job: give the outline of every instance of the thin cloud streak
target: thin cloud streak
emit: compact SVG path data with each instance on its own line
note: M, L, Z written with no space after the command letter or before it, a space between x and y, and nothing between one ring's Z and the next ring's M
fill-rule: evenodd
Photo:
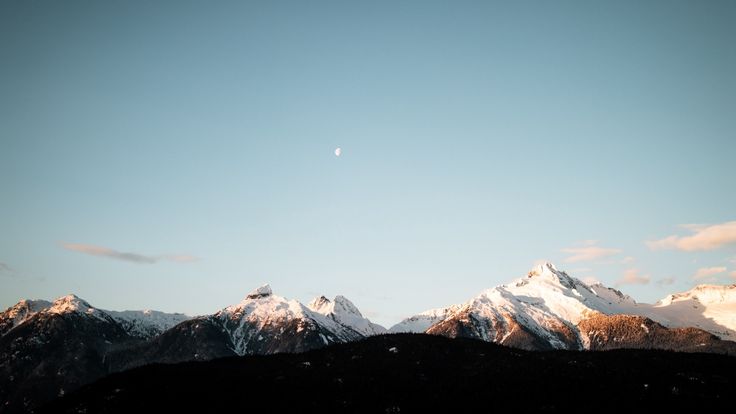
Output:
M713 250L727 245L736 244L736 220L724 223L712 225L684 225L682 226L695 234L688 236L681 236L673 235L659 240L647 241L646 244L651 250L659 250L674 249L684 251L696 251Z
M582 282L589 286L591 286L602 283L598 280L598 279L592 276L586 276L586 277L582 279Z
M623 277L616 282L616 286L627 285L645 285L650 283L651 279L650 275L640 275L638 269L629 269L624 272Z
M572 255L563 260L565 263L588 262L616 255L621 252L621 250L612 248L606 248L593 245L594 241L586 241L584 247L573 247L561 249L562 253L567 253Z
M698 280L702 279L722 273L726 271L726 267L710 267L706 268L702 268L698 269L693 277L694 280Z
M665 277L667 278L663 278L656 281L657 285L662 286L668 286L674 284L676 280L674 277Z
M190 263L199 260L196 257L188 255L149 255L127 252L122 252L106 247L93 245L72 243L61 243L64 249L94 256L114 259L139 264L154 264L163 260L181 263Z

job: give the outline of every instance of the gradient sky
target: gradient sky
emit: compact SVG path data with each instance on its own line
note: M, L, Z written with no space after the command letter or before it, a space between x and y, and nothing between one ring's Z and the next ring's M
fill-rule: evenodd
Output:
M346 296L375 321L388 325L419 311L465 301L482 290L524 275L538 260L549 260L579 279L594 278L647 302L701 283L733 283L736 278L736 66L736 1L636 1L449 1L222 2L0 1L0 308L23 298L52 298L72 292L105 309L156 309L202 315L239 301L252 289L268 281L279 295L306 301L319 294Z

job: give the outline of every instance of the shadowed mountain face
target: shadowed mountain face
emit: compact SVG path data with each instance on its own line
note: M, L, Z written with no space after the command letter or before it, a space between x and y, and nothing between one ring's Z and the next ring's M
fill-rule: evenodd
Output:
M736 401L736 358L722 355L635 350L621 350L605 352L577 352L569 351L529 352L475 340L446 338L419 334L395 334L370 337L361 341L331 346L306 353L226 358L207 362L191 362L172 365L152 365L112 375L54 402L42 411L50 413L94 412L99 413L161 412L224 412L239 408L250 411L287 412L294 410L309 412L462 412L477 408L483 412L500 410L566 412L620 412L624 410L699 410L731 408Z
M62 297L53 302L39 301L22 301L0 314L0 412L27 412L42 403L110 373L151 363L207 360L229 356L291 352L302 352L332 344L362 339L361 331L369 331L381 328L364 318L353 304L343 297L336 298L335 305L323 306L316 312L299 303L272 294L270 287L266 285L251 292L242 302L225 308L214 314L187 320L184 315L147 311L112 312L94 308L87 302L73 295ZM330 305L324 297L323 304Z
M34 406L38 401L45 401L108 374L105 356L117 348L124 348L140 343L140 339L129 335L125 330L112 321L71 312L62 314L39 314L6 334L0 338L0 399L4 405L0 410L11 410L23 411Z

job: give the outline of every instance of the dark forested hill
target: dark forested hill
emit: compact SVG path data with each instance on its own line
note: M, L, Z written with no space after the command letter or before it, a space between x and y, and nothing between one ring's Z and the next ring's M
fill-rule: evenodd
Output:
M45 412L89 413L168 412L186 411L215 412L234 409L250 412L265 409L281 412L294 409L325 412L433 412L444 409L456 411L478 408L485 412L507 409L553 412L573 411L606 412L630 409L696 409L733 407L736 402L736 358L722 355L643 350L529 352L470 339L455 339L419 334L397 334L371 337L357 342L335 345L306 353L224 358L205 362L188 362L169 365L155 364L112 375L55 401L44 408Z

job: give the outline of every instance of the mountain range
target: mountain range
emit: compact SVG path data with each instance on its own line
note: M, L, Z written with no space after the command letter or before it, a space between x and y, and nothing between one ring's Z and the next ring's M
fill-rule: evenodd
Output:
M51 301L23 300L0 314L0 412L26 411L105 375L152 363L170 363L236 356L303 352L333 344L357 341L369 336L405 332L477 339L526 350L603 350L619 348L649 348L736 355L736 286L699 286L687 292L670 295L653 305L638 303L617 290L599 284L589 285L559 270L549 262L535 267L525 276L507 284L486 290L465 303L423 312L404 320L387 330L365 318L353 303L340 295L331 300L321 295L307 305L274 294L267 284L247 294L241 302L224 308L210 315L191 317L154 311L109 311L96 308L74 294Z

